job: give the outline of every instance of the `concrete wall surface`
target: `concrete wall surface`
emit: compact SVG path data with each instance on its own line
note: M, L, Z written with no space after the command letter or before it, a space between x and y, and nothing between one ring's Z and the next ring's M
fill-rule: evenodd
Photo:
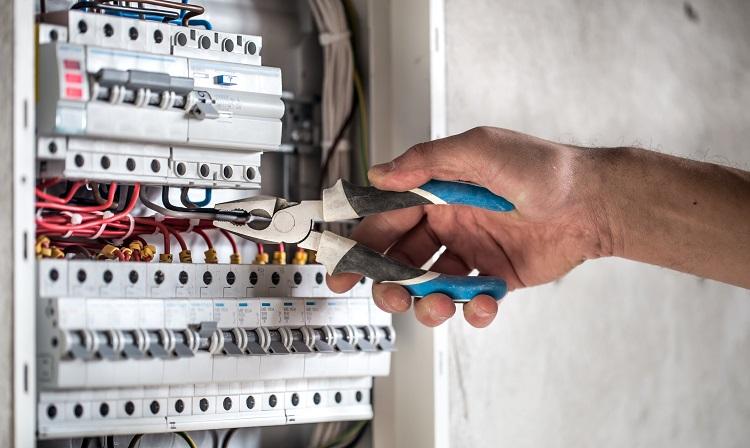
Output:
M476 331L457 317L451 320L451 446L534 447L750 447L750 295L749 291L634 262L610 259L586 263L559 282L512 293L501 306L501 313L489 328ZM559 141L594 146L636 145L750 170L750 1L637 1L553 0L526 2L503 0L446 0L448 127L453 134L481 124L505 127Z

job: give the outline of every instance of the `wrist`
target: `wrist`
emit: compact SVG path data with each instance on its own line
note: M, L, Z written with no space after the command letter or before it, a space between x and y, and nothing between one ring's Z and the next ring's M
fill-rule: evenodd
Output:
M623 212L628 209L628 189L635 173L630 168L638 150L634 148L624 147L602 148L578 149L580 169L584 184L586 209L592 223L595 251L599 257L623 257L626 227Z

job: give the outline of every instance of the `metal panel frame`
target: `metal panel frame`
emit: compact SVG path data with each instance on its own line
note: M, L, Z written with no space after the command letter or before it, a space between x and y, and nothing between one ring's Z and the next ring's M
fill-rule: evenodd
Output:
M34 446L36 417L35 340L35 325L36 283L34 247L35 236L34 215L34 142L35 118L34 114L35 50L34 2L27 0L6 0L12 3L12 23L7 24L12 34L12 63L2 65L12 67L11 77L2 77L13 86L4 90L12 95L12 142L10 158L12 162L11 178L12 184L11 190L12 209L6 211L12 220L11 234L12 244L12 261L9 267L12 273L12 282L3 290L12 297L13 391L13 446Z
M369 0L367 13L369 26L369 80L372 160L376 163L388 161L413 144L446 136L446 108L444 36L444 0L412 0L408 2ZM448 360L448 330L446 325L432 329L421 326L410 312L402 316L393 316L398 336L398 351L393 355L391 377L376 379L373 400L375 411L373 426L373 447L447 447L450 442Z

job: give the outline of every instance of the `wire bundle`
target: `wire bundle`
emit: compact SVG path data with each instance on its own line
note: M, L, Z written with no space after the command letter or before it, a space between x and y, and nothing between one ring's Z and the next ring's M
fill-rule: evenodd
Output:
M308 0L319 32L319 42L323 46L324 66L324 73L322 93L322 134L323 160L330 159L328 169L323 175L328 181L340 178L349 178L350 168L349 142L345 139L336 137L340 130L345 128L345 124L353 103L354 58L350 38L350 32L344 8L340 1L320 0Z
M163 22L186 26L202 26L208 30L212 30L212 24L207 20L193 18L206 12L201 5L190 4L188 0L177 1L173 0L147 0L131 1L109 0L89 0L76 2L71 8L123 17ZM144 3L156 6L158 8L145 8ZM42 5L42 13L47 12L43 0Z
M192 232L200 236L206 244L206 263L218 263L218 257L208 230L215 230L211 220L217 211L211 209L210 213L197 213L198 219L177 218L166 216L135 217L131 214L136 207L142 191L139 184L119 187L115 182L109 185L105 200L100 193L100 185L90 184L86 190L91 189L97 205L80 205L85 200L79 197L87 183L80 181L72 182L61 196L50 194L45 189L57 185L60 180L54 179L42 183L36 190L37 197L43 201L36 203L38 236L37 245L37 256L44 258L61 258L69 246L87 257L125 261L152 261L156 251L155 247L146 243L142 236L160 232L163 237L163 252L158 259L163 262L172 262L171 237L175 238L181 249L179 257L182 262L192 262L192 256L182 233ZM237 243L230 233L221 228L220 232L232 248L231 263L238 264L242 261ZM115 204L115 196L119 193L120 198ZM111 211L116 206L119 210Z

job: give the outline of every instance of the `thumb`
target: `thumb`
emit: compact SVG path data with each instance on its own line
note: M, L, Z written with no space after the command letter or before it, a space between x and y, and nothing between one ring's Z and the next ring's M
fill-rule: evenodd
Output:
M395 191L406 191L420 186L432 179L445 180L458 180L467 181L478 184L483 184L486 170L490 162L487 158L486 146L482 142L481 127L459 134L445 138L418 144L410 148L403 154L390 162L373 166L368 173L368 178L373 185L381 189Z

